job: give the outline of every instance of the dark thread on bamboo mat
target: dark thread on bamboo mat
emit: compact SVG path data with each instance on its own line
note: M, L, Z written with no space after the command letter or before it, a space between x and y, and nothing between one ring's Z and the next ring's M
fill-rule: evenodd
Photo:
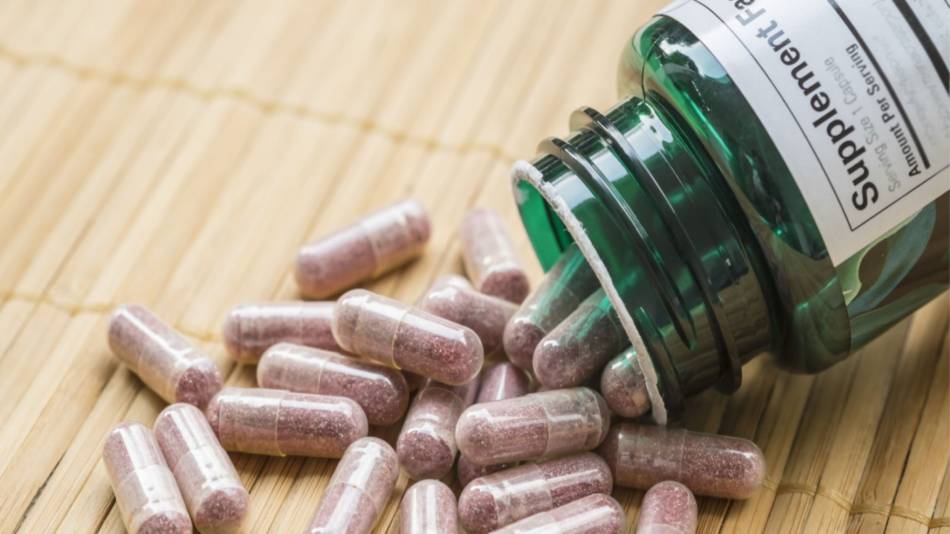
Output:
M42 65L70 73L80 78L96 79L114 85L123 85L143 88L164 88L193 96L203 101L232 100L256 108L266 115L281 114L325 124L344 124L368 133L376 133L399 143L417 144L431 150L442 150L461 153L482 152L506 162L512 162L519 159L499 146L489 143L450 143L440 140L389 128L371 120L335 113L325 112L300 104L294 104L257 96L245 89L235 87L214 89L201 88L179 78L153 78L134 76L118 71L111 72L74 64L57 56L49 55L29 55L15 51L0 43L0 56L19 66Z

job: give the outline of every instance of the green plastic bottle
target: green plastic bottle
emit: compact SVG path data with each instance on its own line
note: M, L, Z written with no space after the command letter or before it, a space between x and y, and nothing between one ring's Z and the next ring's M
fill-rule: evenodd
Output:
M570 119L572 133L565 139L547 138L533 162L518 162L512 172L516 202L538 258L547 270L571 243L577 243L604 288L644 368L655 420L661 423L680 414L684 398L715 385L727 393L740 385L742 364L760 353L771 352L786 368L813 373L830 367L948 288L950 120L945 22L950 8L940 0L869 2L862 0L684 0L671 5L639 30L623 51L619 72L621 102L605 113L582 107Z

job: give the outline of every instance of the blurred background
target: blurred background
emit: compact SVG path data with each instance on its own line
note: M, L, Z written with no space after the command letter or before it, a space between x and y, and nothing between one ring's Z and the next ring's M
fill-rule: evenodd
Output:
M248 301L296 298L291 265L298 246L389 202L413 195L428 207L435 223L434 236L422 260L371 285L374 290L413 302L439 273L461 270L454 230L466 209L478 204L501 211L535 280L541 276L515 212L507 173L515 159L531 157L543 137L566 134L568 113L584 104L604 109L615 102L615 69L624 41L665 2L652 0L364 1L4 0L0 7L0 423L0 532L122 532L122 527L99 455L106 429L125 418L150 423L164 405L110 355L104 331L109 311L120 302L140 302L205 346L234 385L253 385L253 368L236 368L220 346L220 324L231 306ZM700 499L700 532L905 532L950 531L950 477L944 477L950 452L948 417L947 296L942 297L847 362L816 378L780 373L763 358L748 366L743 388L730 399L711 392L693 400L686 426L748 437L760 444L770 462L766 488L746 503ZM295 458L269 459L237 454L234 460L253 497L248 532L297 532L305 527L336 462ZM403 475L378 526L384 533L397 531L396 509L407 481ZM617 489L632 532L641 493ZM393 440L399 428L381 430Z

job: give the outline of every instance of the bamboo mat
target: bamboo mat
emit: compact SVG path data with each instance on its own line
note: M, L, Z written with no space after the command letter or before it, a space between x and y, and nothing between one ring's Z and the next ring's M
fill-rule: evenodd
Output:
M245 301L296 297L290 266L297 246L385 203L413 194L428 206L437 225L428 253L410 268L374 282L372 289L406 300L414 300L439 273L461 270L454 230L464 209L480 203L501 209L536 280L540 273L517 221L506 174L513 160L532 156L535 143L546 136L565 133L568 112L585 103L606 109L614 100L615 63L624 42L663 0L326 2L322 1L243 2L6 0L0 8L0 382L0 532L120 532L122 528L98 454L107 428L126 418L150 423L163 405L107 351L105 327L109 309L127 300L143 303L208 349L234 385L253 385L253 368L235 368L220 346L218 329L229 307ZM788 375L761 358L747 367L743 388L729 399L710 392L693 401L687 426L753 438L770 462L766 487L747 503L701 499L700 532L950 532L947 304L946 295L869 346L863 353L817 377ZM253 499L247 532L299 532L307 523L336 462L233 456ZM397 532L397 506L407 482L403 476L378 526L381 532ZM632 532L641 493L618 489ZM381 429L392 440L399 428Z

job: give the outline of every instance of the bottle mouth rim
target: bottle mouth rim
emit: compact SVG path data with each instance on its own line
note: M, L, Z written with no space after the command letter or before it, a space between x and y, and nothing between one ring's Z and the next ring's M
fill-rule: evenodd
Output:
M567 245L566 239L570 238L577 246L587 261L612 305L634 350L642 356L650 354L641 334L633 319L601 257L585 231L583 225L553 185L544 181L543 173L528 161L518 160L511 170L512 186L524 219L524 210L545 210L550 224L548 231L529 231L529 237L543 268L548 269ZM669 418L666 400L660 390L660 379L652 357L641 357L640 362L651 404L651 416L658 425L665 425Z

